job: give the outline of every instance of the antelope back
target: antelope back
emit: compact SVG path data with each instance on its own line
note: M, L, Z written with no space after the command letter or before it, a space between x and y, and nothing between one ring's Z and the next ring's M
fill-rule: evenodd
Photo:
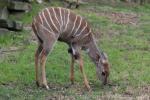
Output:
M32 25L35 29L36 30L38 30L38 26L36 25L41 25L46 29L48 33L56 35L57 34L59 35L59 39L66 42L71 41L72 38L74 38L73 40L79 41L80 40L87 36L91 33L91 29L89 25L85 19L78 15L77 15L68 9L57 7L58 8L51 7L50 8L46 8L39 12L37 16L35 17L33 22ZM41 32L40 34L42 34Z

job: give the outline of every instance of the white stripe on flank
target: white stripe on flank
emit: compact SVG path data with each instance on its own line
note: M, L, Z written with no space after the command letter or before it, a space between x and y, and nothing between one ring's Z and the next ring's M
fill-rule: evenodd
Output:
M80 33L75 36L80 36L78 35L82 34L82 32L86 29L87 25L87 21L86 24L84 28L82 29Z
M58 32L59 32L52 19L49 11L47 7L46 10L48 13L50 19L53 25Z
M63 13L64 11L63 18L63 26L66 24L66 16L64 15L66 15L65 11L66 11L63 7ZM63 28L64 28L65 27L63 27ZM64 30L63 31L64 33Z
M44 29L50 33L55 37L55 34L47 29L44 25L41 24L41 25Z
M52 32L54 32L51 27L47 20L47 17L46 19L45 15L43 10L42 14L44 18L46 23Z
M88 33L83 36L82 38L84 38L90 34L91 32L91 28Z
M42 25L43 24L43 20L41 16L41 12L39 15Z
M67 21L64 31L66 31L69 21L70 12L67 8L68 14Z
M75 55L75 50L73 46L72 45L71 43L71 47L73 55Z
M79 25L74 34L74 35L78 33L77 32L79 29L81 25L82 19L82 18L83 17L79 16L80 17L80 21Z
M71 31L71 35L73 31L74 30L77 19L78 16L76 15L75 21L74 21L72 30Z
M56 15L56 13L54 9L55 8L52 8L54 15L59 25L60 28L60 24L58 19Z
M61 8L58 7L59 9L61 20L61 32L62 30L63 22L62 15Z

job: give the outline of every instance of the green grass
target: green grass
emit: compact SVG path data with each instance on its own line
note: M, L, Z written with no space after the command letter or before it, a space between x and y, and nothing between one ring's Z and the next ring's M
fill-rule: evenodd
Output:
M115 99L127 97L133 98L137 98L149 94L150 84L150 44L150 16L150 5L130 7L110 6L91 3L91 4L84 5L78 9L73 11L79 14L86 18L90 23L94 30L98 33L102 33L102 35L98 34L97 38L99 47L103 49L108 55L111 68L110 79L113 86L106 86L102 87L99 80L96 77L95 68L94 64L90 61L89 57L83 52L84 60L84 68L91 85L92 89L92 93L88 93L84 88L82 80L82 76L77 65L76 64L75 71L75 85L69 86L70 82L69 78L70 62L70 56L67 52L68 47L65 43L57 42L52 52L48 57L46 65L47 80L51 88L50 90L46 90L41 88L38 88L35 83L34 60L34 53L38 45L30 39L32 39L30 31L16 32L12 32L6 35L0 36L0 99L9 100L41 100L51 98L71 99L72 98L79 100L88 99L94 100L99 98L104 99L104 98L109 99L113 98ZM139 22L136 26L128 24L118 24L114 22L110 19L104 16L100 16L96 15L100 12L110 12L133 13L138 15ZM43 8L49 6L63 6L61 2L56 1L51 4L44 4L40 5L33 3L33 10L28 13L20 15L19 20L23 21L28 26L31 22L33 17ZM14 51L9 50L13 47L18 48L18 50ZM94 8L95 12L88 9L90 8ZM12 15L11 18L15 19L16 17Z

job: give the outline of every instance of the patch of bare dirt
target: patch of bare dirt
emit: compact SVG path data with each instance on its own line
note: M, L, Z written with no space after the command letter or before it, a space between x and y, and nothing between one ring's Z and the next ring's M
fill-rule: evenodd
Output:
M137 25L138 23L138 15L133 13L128 13L116 12L112 12L106 13L108 12L101 12L103 13L99 13L98 15L107 17L108 18L115 23L120 24L126 24Z
M133 99L138 100L150 100L150 86L141 86L137 88L134 88L130 86L127 86L120 94L119 89L121 87L117 86L113 86L112 89L112 91L105 92L101 95L103 96L97 96L97 98L100 98L103 100L103 99L106 100L135 100ZM97 100L99 99L95 99Z
M138 95L142 95L140 94L146 95L146 94L150 96L150 85L148 86L142 86L137 88L138 91L137 92ZM150 99L150 98L149 97L149 99Z
M0 62L2 62L8 57L9 57L9 61L12 63L16 63L17 61L16 62L14 54L17 52L24 50L26 48L20 47L11 46L11 47L4 48L0 48L0 59L1 57Z
M148 85L144 86L140 86L137 88L130 86L127 85L123 91L121 93L120 90L121 86L117 85L105 86L102 88L103 87L98 85L93 84L93 87L91 84L92 92L88 92L81 84L77 84L77 83L73 85L66 85L52 84L48 85L50 86L50 91L52 91L52 93L48 95L46 95L46 100L74 100L78 99L75 97L79 96L78 97L86 100L87 99L91 98L95 100L126 100L131 100L135 99L142 100L149 100L150 98L150 86ZM94 92L98 93L98 95L93 95ZM103 94L99 94L100 90L102 93ZM100 89L97 88L99 87ZM108 88L110 89L107 89Z
M90 99L90 98L94 100L150 100L150 85L140 86L136 88L128 85L120 92L121 85L104 86L104 88L101 88L101 86L94 84L93 85L95 86L92 86L92 92L88 92L84 87L83 85L76 83L74 85L66 84L65 85L59 84L55 84L51 83L49 84L50 90L46 90L42 88L38 88L34 85L32 85L36 83L32 83L31 85L27 84L23 84L25 85L20 89L23 91L29 94L33 94L39 92L44 92L45 98L45 100L77 100L77 97L86 100ZM4 83L0 84L0 86L2 86L7 87L12 89L17 87L17 83L11 82L9 83ZM98 89L99 88L101 89Z
M63 85L61 84L56 84L52 83L48 84L50 89L51 90L45 90L45 88L39 88L41 87L34 88L36 87L35 84L36 83L32 83L34 84L35 87L33 87L33 85L24 85L24 87L22 89L23 91L29 94L33 94L33 93L37 92L38 89L38 92L44 92L45 98L44 100L76 100L76 96L82 96L86 93L84 92L88 93L88 91L84 89L86 88L82 87L83 86L77 83L73 84L74 85L68 84Z
M62 94L55 94L57 95L54 94L49 96L48 96L44 99L47 100L76 100L74 96L66 96Z
M125 24L134 25L138 25L139 19L139 15L134 13L130 13L120 12L116 12L102 11L101 12L99 11L94 8L90 8L86 9L86 12L95 12L97 16L103 16L109 19L113 22L119 24Z
M37 39L32 29L31 24L28 24L24 26L24 30L29 31L30 35L27 39L27 42L28 40L31 44L31 42L36 43L37 43Z
M15 82L3 83L3 81L0 85L0 87L6 87L10 89L12 89L16 87L17 85L17 83Z

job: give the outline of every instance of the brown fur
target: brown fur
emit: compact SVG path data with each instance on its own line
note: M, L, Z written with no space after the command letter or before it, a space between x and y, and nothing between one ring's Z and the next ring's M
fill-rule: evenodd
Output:
M70 52L71 54L72 61L71 66L70 79L73 84L74 80L74 66L75 60L78 60L80 68L80 70L83 76L85 87L90 90L90 87L83 68L83 62L81 56L81 49L84 48L84 50L89 50L88 52L89 56L96 65L96 71L98 75L98 77L104 82L102 83L107 83L107 79L109 74L109 65L106 63L102 63L103 60L108 61L104 54L103 56L102 51L99 51L94 38L93 33L88 23L85 19L64 8L54 8L46 8L38 14L38 15L34 20L32 24L32 27L34 32L37 37L39 42L39 46L35 54L35 60L36 80L38 85L39 83L39 86L43 86L48 89L49 89L46 79L45 66L47 55L51 52L55 42L58 40L62 41L68 44L69 48L71 48L72 52ZM74 25L75 19L77 16L77 22L76 20L75 27ZM52 20L50 20L50 18L49 13L51 16ZM68 14L70 14L69 17L69 22L68 19ZM59 11L60 10L62 14L61 16ZM73 29L73 25L74 29L71 33L72 28ZM79 26L80 21L81 21L81 25ZM85 28L86 24L87 22L87 28L86 26ZM62 20L61 21L61 17L62 15ZM43 15L42 13L44 13L44 17ZM55 18L55 14L56 12L56 16ZM39 66L39 62L40 60L40 64ZM104 71L102 70L100 69L104 69ZM41 71L38 70L41 69ZM83 31L81 30L84 29Z

